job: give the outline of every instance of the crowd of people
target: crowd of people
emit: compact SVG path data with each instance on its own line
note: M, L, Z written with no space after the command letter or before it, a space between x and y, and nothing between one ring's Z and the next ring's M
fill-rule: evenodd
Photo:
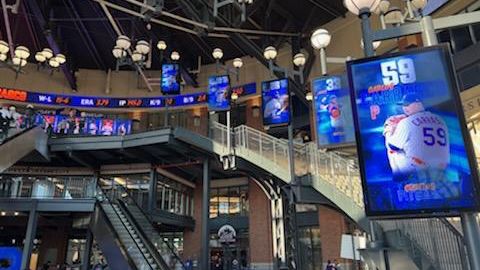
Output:
M34 108L30 103L26 108L23 114L18 112L15 106L2 106L0 110L0 141L2 141L8 137L11 133L20 131L21 130L33 126L35 122L36 112L35 114Z

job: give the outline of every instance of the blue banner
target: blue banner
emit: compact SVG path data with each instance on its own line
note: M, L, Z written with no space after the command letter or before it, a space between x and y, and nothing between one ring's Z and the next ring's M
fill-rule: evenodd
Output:
M269 126L284 125L289 123L290 119L289 94L288 79L280 79L277 80L262 82L262 102L263 122L265 126Z
M228 75L223 75L221 76L213 76L209 77L208 105L209 111L220 111L229 110L230 106L230 90L229 92L230 84Z
M343 144L351 144L355 142L355 137L349 91L348 84L345 76L331 76L318 78L312 81L312 92L314 96L314 112L318 147L326 147L337 146Z
M176 107L207 104L208 93L203 92L181 95L150 97L116 97L112 98L108 97L82 96L57 94L47 93L33 92L15 89L4 88L0 87L0 99L30 103L34 104L53 105L65 107L104 108L110 108L114 109L123 108L164 108L166 104L170 107ZM256 82L243 85L232 88L240 97L244 96L256 94Z
M367 213L376 216L405 214L409 213L416 214L476 209L478 205L476 187L477 171L465 124L459 96L447 47L438 46L428 49L418 50L381 57L356 60L348 63L350 85L353 93L355 125L359 135L357 139Z

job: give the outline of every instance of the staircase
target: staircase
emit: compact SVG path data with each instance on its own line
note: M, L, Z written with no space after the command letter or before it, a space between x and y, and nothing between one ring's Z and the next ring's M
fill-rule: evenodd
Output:
M378 223L390 247L401 251L408 256L419 269L463 269L468 269L467 259L464 240L453 226L448 226L442 219L433 218L429 219L400 220L393 223L383 222ZM362 186L359 171L355 160L348 160L332 152L326 152L318 149L314 143L295 144L294 148L295 170L296 176L310 175L312 180L312 186L342 210L349 217L365 230L369 232L369 225L364 210ZM228 131L227 127L215 122L211 124L210 136L212 143L211 149L221 157L232 155L243 159L271 173L286 183L292 182L289 171L288 144L285 140L279 139L257 130L243 125L233 129L234 147L229 150L227 146ZM189 141L185 137L177 136L178 139Z

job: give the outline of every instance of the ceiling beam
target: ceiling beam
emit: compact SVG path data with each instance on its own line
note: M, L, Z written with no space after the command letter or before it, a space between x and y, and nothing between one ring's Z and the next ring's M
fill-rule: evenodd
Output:
M73 13L74 18L78 20L73 22L78 28L79 28L82 39L86 40L86 44L89 51L92 55L95 62L97 66L103 70L107 70L106 65L100 54L97 49L97 47L94 42L84 23L81 19L74 1L70 0L64 0L67 5L67 10L68 10L70 6L71 12L72 13Z
M324 3L320 2L316 0L309 0L312 4L321 9L332 15L332 16L336 18L337 17L344 17L344 14L343 14L337 10L332 8L328 5Z
M52 32L47 30L47 22L41 11L39 6L37 0L26 0L23 2L28 5L30 10L34 15L41 28L45 30L43 32L48 43L55 55L61 52L58 44L52 34ZM71 89L77 92L77 88L76 79L74 73L70 70L68 66L68 62L60 66L60 68L64 74L64 75L68 82Z
M233 32L231 36L232 41L236 43L239 47L243 48L250 55L254 57L263 65L268 68L270 63L264 58L262 49L258 47L258 45L248 38L245 34ZM305 93L303 86L296 82L292 76L288 76L291 82L290 85L291 89L297 98L307 107L309 106L309 102L306 100ZM216 20L225 26L231 26L220 13ZM204 0L197 0L209 10L209 12L213 14L212 8L209 3ZM284 78L284 74L282 72L274 71L274 75L279 78Z

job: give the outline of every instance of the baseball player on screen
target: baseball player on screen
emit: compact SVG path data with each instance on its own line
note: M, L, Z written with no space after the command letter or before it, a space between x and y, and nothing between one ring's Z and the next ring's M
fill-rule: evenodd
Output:
M433 170L438 171L443 171L448 165L450 161L450 146L448 132L448 128L441 117L428 111L426 111L422 102L415 94L406 94L399 104L403 108L404 115L396 115L387 119L384 126L385 128L384 133L389 161L393 174L395 180L408 180L409 176L416 172Z

